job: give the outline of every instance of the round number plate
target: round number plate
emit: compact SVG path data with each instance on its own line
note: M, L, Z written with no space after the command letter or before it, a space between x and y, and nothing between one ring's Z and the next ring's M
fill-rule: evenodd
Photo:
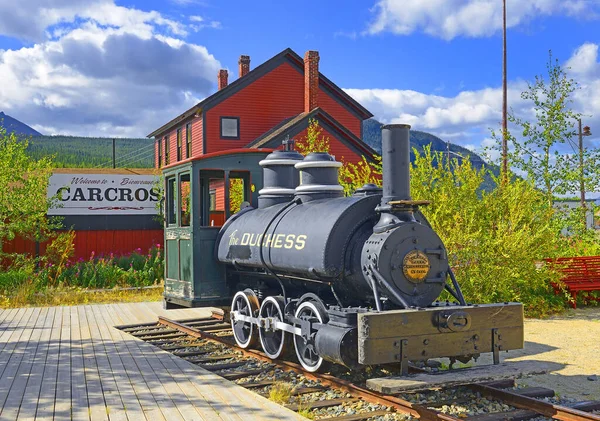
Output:
M427 276L430 269L430 263L427 255L419 250L412 250L404 256L403 265L403 272L407 279L414 283L420 283L424 281Z

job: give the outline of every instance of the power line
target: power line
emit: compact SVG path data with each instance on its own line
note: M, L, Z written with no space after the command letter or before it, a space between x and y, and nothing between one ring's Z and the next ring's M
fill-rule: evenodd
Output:
M149 155L145 155L147 156L142 156L134 158L132 158L117 165L116 166L116 167L121 168L129 166L135 163L140 163L145 160L149 160L153 157Z
M117 164L117 166L123 166L131 164L132 162L136 162L141 160L153 158L154 154L150 151L144 151L137 154L123 160L120 160Z
M151 144L152 145L147 145L139 149L137 149L121 156L115 161L117 162L134 154L136 154L142 151L148 150L151 148L153 149L155 145ZM103 167L112 164L112 158L111 160L99 165L95 168Z
M138 153L127 158L117 160L116 163L117 165L121 165L125 162L134 159L134 160L140 156L144 155L148 155L149 156L154 151L150 151L146 150L147 151L141 151Z
M132 157L133 154L133 156L137 156L141 154L150 152L150 150L154 151L154 145L148 145L148 146L141 148L124 155L120 156L116 161L116 163L118 163L128 159Z
M146 145L146 146L123 155L118 158L115 162L115 164L122 162L127 159L133 155L142 153L147 152L151 149L153 150L155 146L156 145L152 144L150 145ZM96 168L100 168L111 165L112 163L112 158L111 160L101 164L95 167Z

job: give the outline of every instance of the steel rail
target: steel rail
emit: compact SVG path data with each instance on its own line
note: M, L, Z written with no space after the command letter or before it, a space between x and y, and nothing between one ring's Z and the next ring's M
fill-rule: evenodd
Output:
M309 373L304 370L301 365L292 362L286 361L273 360L260 351L240 348L231 341L186 325L159 315L158 323L181 331L193 337L212 340L234 348L239 351L245 356L257 359L274 364L279 368L286 371L292 371L302 375L311 380L318 381L325 385L339 389L358 397L370 403L383 405L391 407L400 412L408 414L425 421L435 421L439 420L448 421L464 421L459 418L439 412L394 396L379 394L345 380L340 379L330 375L317 373Z
M469 384L467 387L489 397L500 400L515 407L522 409L530 410L547 417L563 421L600 421L600 415L598 415L559 405L539 400L496 388L481 384Z
M425 421L465 421L460 418L445 414L408 401L396 396L380 394L342 379L326 374L306 372L301 365L292 362L280 360L273 360L261 351L241 348L232 341L167 318L159 316L158 323L176 329L193 337L211 340L235 348L245 356L274 364L279 368L286 371L293 371L304 376L308 379L318 381L325 385L345 391L370 403L383 405L391 407L400 412L408 414ZM501 389L492 386L493 382L486 384L466 384L465 386L484 395L501 401L517 408L528 410L544 416L563 421L600 421L600 416L579 410L539 400Z

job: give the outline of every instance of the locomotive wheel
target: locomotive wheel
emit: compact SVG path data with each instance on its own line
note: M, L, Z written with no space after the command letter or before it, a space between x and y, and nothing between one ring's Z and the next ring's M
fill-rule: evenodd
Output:
M236 311L245 316L253 317L258 309L259 305L258 299L253 291L247 288L246 290L237 292L232 299L231 311ZM242 348L248 348L256 344L257 334L255 327L252 323L242 320L236 320L232 319L231 324L234 338L237 344Z
M280 357L284 351L288 336L284 330L268 329L259 326L259 336L261 345L263 350L268 357L272 359L276 359ZM283 312L284 306L284 301L283 297L274 297L270 296L265 299L261 305L259 315L264 318L272 318L280 322L284 322Z
M325 360L316 353L314 339L316 334L316 330L310 332L310 338L307 339L298 335L294 335L294 346L296 351L296 355L300 363L305 370L309 372L315 372L322 368ZM299 319L309 320L320 323L326 323L328 320L328 316L324 307L319 301L308 300L300 303L295 312L295 317Z

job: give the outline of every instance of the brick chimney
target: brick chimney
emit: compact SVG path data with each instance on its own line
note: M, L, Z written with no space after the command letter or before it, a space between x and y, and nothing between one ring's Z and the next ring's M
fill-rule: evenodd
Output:
M318 106L319 73L318 62L319 64L319 55L318 51L306 51L304 58L304 66L305 88L305 112L309 112Z
M240 78L246 75L250 70L250 56L246 55L241 55L238 62L239 66L239 76Z
M224 88L228 85L228 71L224 69L220 69L218 75L218 89L220 90Z

